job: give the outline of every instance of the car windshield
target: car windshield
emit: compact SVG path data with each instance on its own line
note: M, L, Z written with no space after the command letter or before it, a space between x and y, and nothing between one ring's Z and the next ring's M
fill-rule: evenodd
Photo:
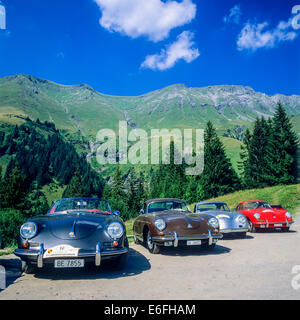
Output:
M160 201L158 202L153 202L148 205L148 213L165 211L170 210L174 210L184 212L190 212L190 211L186 203L185 202L171 201Z
M63 199L57 200L51 208L49 212L49 214L66 214L71 213L75 211L77 212L80 211L98 213L111 214L111 209L109 204L107 201L96 198L71 198L69 199Z
M269 203L261 201L255 201L253 202L248 202L244 204L244 208L245 210L254 209L258 209L263 208L272 209Z
M212 211L218 210L216 211L230 211L230 210L226 203L204 203L202 204L198 204L197 207L197 212L201 212L213 210Z

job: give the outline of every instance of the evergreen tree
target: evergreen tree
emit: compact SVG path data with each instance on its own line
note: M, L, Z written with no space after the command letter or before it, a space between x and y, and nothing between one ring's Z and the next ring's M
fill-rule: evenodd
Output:
M226 155L224 147L222 143L217 135L216 131L211 122L208 122L206 128L204 136L204 168L203 173L201 177L201 181L198 192L200 196L202 193L202 199L207 199L213 197L215 197L238 190L240 187L240 182L238 177L232 166L232 165L229 159Z
M273 120L273 127L271 133L267 150L266 160L268 165L268 171L269 185L284 184L291 184L296 183L297 177L297 150L299 143L296 133L294 132L292 124L282 104L279 101Z
M24 203L26 194L26 190L24 188L24 184L25 178L21 173L21 171L17 165L15 165L11 172L7 176L4 180L3 195L3 200L2 207L7 208L21 208Z
M74 173L74 174L69 184L66 188L63 194L63 196L64 198L81 197L85 196L85 188L84 188L82 180L81 175L78 170Z

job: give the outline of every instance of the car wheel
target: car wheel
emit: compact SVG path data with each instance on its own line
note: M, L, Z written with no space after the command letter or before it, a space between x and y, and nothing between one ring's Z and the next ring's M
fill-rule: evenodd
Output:
M136 236L134 234L134 243L136 244L140 244L140 242Z
M37 267L36 266L31 264L24 261L22 261L22 268L21 266L22 272L24 272L26 274L32 274L36 273L37 269Z
M147 236L146 243L147 249L148 249L150 253L154 254L158 254L160 250L160 248L154 241L153 243L152 237L150 231L148 231Z
M290 228L291 227L285 227L281 229L283 233L284 232L289 232Z
M216 245L215 243L211 244L211 245L207 242L208 243L201 244L201 247L206 250L210 250L209 251L214 249Z
M248 228L249 232L255 233L257 231L255 226L254 226L250 220L248 220Z

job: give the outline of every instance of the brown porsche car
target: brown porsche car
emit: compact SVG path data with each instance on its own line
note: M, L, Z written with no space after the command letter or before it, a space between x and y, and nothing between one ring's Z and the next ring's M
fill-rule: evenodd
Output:
M140 211L140 215L135 221L133 227L133 231L135 243L144 243L150 252L155 254L159 252L161 246L169 247L188 246L200 245L207 249L214 249L216 242L223 237L219 232L219 226L218 219L208 214L193 214L189 209L185 201L171 198L173 199L158 199L150 200L145 203Z

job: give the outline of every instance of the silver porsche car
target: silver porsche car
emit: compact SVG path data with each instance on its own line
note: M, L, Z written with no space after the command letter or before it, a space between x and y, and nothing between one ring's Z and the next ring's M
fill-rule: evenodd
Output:
M247 219L243 214L235 212L231 212L229 208L225 202L215 201L203 201L195 204L193 212L196 213L206 213L210 215L214 216L219 219L220 233L225 234L236 235L241 237L245 237L248 230Z

